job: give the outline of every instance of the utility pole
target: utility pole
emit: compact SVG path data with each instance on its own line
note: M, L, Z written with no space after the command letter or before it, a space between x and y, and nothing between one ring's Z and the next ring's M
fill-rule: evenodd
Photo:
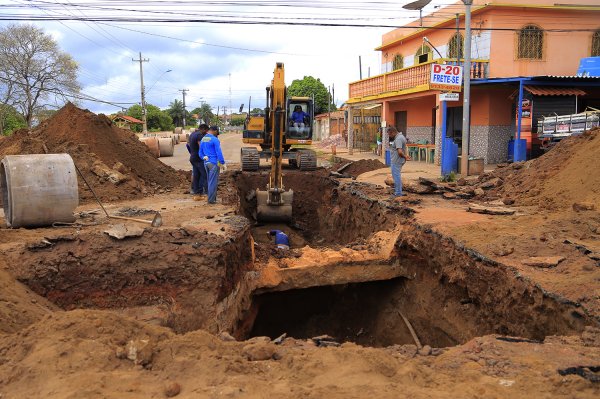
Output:
M188 93L189 89L179 89L181 90L178 90L182 92L183 102L183 115L182 120L183 124L182 128L185 129L186 125L185 112L186 114L186 105L185 101L186 93L187 91Z
M143 134L147 134L148 130L147 129L147 116L145 98L145 91L143 77L143 68L142 66L143 62L149 62L149 59L143 59L140 51L139 55L139 59L132 59L133 62L139 62L140 66L140 71L141 93L141 100L142 114L143 130Z
M231 73L229 73L229 103L230 121L230 125L231 123L232 107L231 96L232 98L231 83Z
M473 0L462 0L466 7L465 16L465 40L464 61L463 74L464 78L463 101L463 117L462 132L461 173L464 177L468 175L468 161L469 151L470 129L470 85L471 63L471 7Z

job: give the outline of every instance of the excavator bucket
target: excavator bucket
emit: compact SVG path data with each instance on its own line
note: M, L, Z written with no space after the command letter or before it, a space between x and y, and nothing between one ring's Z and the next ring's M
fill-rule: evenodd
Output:
M283 204L277 205L268 203L269 195L268 191L256 190L257 202L257 210L256 219L260 222L290 222L292 218L292 213L293 191L291 190L281 193Z

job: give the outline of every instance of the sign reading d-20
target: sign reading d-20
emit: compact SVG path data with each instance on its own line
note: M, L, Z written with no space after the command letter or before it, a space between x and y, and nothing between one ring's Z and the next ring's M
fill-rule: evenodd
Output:
M430 86L431 90L460 91L462 87L462 76L463 70L462 66L452 65L448 65L432 64Z

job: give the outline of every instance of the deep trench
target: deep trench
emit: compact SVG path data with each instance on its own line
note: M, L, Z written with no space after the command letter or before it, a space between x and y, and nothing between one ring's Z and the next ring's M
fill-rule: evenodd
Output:
M82 308L116 309L139 306L162 306L166 313L160 323L180 333L202 328L212 332L227 330L240 339L264 335L274 338L284 333L294 338L307 338L327 334L341 342L348 341L375 347L414 343L400 315L402 313L409 319L423 343L437 348L459 344L478 336L495 333L541 340L548 335L567 335L581 331L591 321L578 306L550 295L505 267L477 256L451 240L413 223L407 211L391 208L362 194L360 184L341 184L321 170L312 173L286 172L286 186L294 190L293 220L289 228L297 237L296 251L304 245L330 248L361 247L369 236L379 231L404 226L388 264L406 268L406 278L277 291L277 287L243 293L244 274L260 270L262 258L252 265L249 247L250 236L270 226L257 226L251 215L256 203L251 191L266 186L267 173L231 173L223 182L237 187L235 195L227 200L237 205L240 217L229 222L236 228L227 240L203 233L161 229L152 231L139 238L116 242L106 237L81 234L77 238L57 241L53 247L9 253L9 259L19 280L65 309ZM258 247L269 243L255 237ZM219 312L232 314L230 318L223 317ZM235 297L241 291L245 296Z

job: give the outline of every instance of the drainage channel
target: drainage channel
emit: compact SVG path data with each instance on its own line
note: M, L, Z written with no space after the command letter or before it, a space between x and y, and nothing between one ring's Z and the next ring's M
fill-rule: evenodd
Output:
M208 234L200 229L157 229L137 238L117 242L100 233L87 233L55 240L51 247L29 248L6 253L14 275L32 289L65 309L96 308L125 312L135 317L149 313L155 315L154 321L181 333L197 329L213 332L227 331L239 339L265 335L274 338L284 333L295 338L308 338L325 334L340 342L348 341L375 347L414 343L401 314L409 320L422 343L436 348L459 344L478 336L494 333L541 340L548 335L567 335L581 331L590 320L577 306L550 295L504 266L481 258L449 239L422 227L412 221L407 210L391 208L362 194L358 184L341 184L321 171L306 173L286 172L286 185L295 191L293 221L287 228L292 238L292 249L289 254L274 256L265 232L273 226L257 226L252 222L253 190L264 187L268 178L265 173L230 173L222 183L236 190L231 202L237 205L239 215L223 220L228 232L222 235Z

